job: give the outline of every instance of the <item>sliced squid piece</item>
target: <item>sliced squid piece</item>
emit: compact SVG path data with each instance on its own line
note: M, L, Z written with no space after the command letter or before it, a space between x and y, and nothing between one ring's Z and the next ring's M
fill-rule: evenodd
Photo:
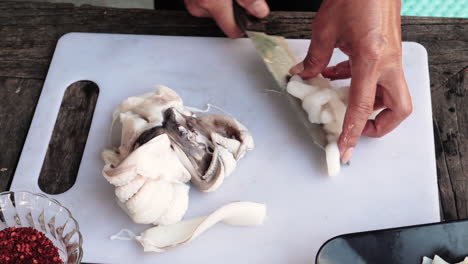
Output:
M373 112L369 118L371 120L375 120L377 116L378 115L387 108L381 108L383 109L374 110Z
M340 157L340 152L338 146L336 142L329 142L326 147L325 149L327 165L328 173L329 176L336 176L340 171L341 166Z
M293 76L287 86L288 93L302 100L302 108L307 112L309 121L312 123L321 124L327 135L328 144L325 148L328 173L331 176L338 174L340 170L340 153L337 144L338 138L341 133L346 109L345 101L347 101L347 92L350 89L344 88L336 89L332 87L329 80L320 75L314 78L306 80L302 80L299 76Z
M447 262L439 256L437 255L435 255L433 259L429 258L424 256L422 260L422 264L450 264ZM468 264L468 257L466 257L462 262L458 262L454 264Z
M316 87L322 89L328 89L331 87L329 79L325 78L320 74L316 76L316 77L305 80L304 81L304 82L313 87Z
M302 106L304 110L308 113L309 121L312 123L321 123L321 118L320 118L323 107L326 104L331 100L333 96L333 92L329 90L323 89L324 90L319 90L306 96L303 100Z
M336 96L332 98L328 104L331 110L333 111L335 119L336 120L332 121L337 123L342 127L346 111L346 104L337 97ZM337 134L341 133L341 129L340 132Z
M323 109L320 114L320 123L322 123L324 124L333 122L335 119L334 112L331 108L329 104L325 104L327 105L324 105Z
M330 80L326 79L322 75L318 75L317 77L306 80L302 80L299 76L293 76L288 84L288 92L294 96L303 100L303 107L309 116L309 120L313 123L322 124L328 134L334 134L337 138L341 132L348 102L349 92L350 87L348 86L336 88L331 85ZM373 119L384 109L380 109L375 111L368 119ZM315 92L304 92L308 90L312 90Z
M341 123L343 122L331 122L323 125L323 127L328 134L328 135L332 135L336 138L338 138L341 133L343 124Z
M422 264L432 264L433 262L434 261L430 258L424 256L422 260Z
M435 255L433 260L432 264L450 264L447 262L443 259L437 255Z
M266 206L262 204L250 202L235 202L223 206L207 216L179 222L171 225L161 226L156 226L145 231L135 239L143 246L145 252L163 252L168 249L176 247L189 242L193 240L210 228L219 222L235 226L257 226L263 223L266 216Z
M297 98L302 100L309 94L314 92L318 90L318 88L317 87L313 87L309 85L304 83L305 82L295 80L295 77L299 77L297 76L293 76L287 86L287 92L293 96Z
M293 75L289 80L288 85L289 83L290 82L295 82L304 83L304 80L298 75Z

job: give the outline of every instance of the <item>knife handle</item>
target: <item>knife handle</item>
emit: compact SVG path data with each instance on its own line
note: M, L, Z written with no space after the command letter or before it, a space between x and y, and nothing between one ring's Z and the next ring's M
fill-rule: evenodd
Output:
M259 19L247 13L246 9L239 5L236 0L234 0L233 3L233 7L234 17L236 22L240 29L244 32L248 30L249 26L259 21Z

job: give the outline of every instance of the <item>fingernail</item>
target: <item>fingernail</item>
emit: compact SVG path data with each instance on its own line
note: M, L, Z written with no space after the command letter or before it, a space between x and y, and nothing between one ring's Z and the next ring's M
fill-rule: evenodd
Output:
M304 71L304 64L301 62L290 69L290 73L293 75L299 74Z
M343 153L342 158L342 160L341 158L343 164L347 164L349 162L352 155L352 152L354 148L352 147L348 149Z
M262 1L255 1L249 6L248 10L250 10L255 16L260 17L264 17L268 14L269 10L268 6Z

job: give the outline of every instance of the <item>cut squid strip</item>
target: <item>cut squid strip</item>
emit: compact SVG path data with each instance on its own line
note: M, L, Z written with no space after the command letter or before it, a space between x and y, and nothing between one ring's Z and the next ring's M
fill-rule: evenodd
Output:
M447 262L439 256L435 254L434 259L429 258L425 256L424 256L422 260L422 264L451 264ZM466 257L462 262L458 262L454 264L468 264L468 257Z
M234 202L223 206L207 216L197 218L189 220L185 220L171 225L158 226L148 229L135 238L143 247L145 252L163 252L168 249L176 247L191 241L219 222L235 226L255 226L263 224L266 214L266 205L252 202Z
M337 176L340 171L341 166L340 157L340 152L338 146L336 142L329 142L326 147L325 150L326 154L326 158L328 173L329 176Z
M320 75L314 78L303 81L300 77L295 75L290 80L287 86L288 93L297 98L302 99L302 107L308 115L308 120L312 123L321 124L327 136L327 144L325 147L327 166L329 176L333 176L339 173L341 165L339 147L338 149L337 141L341 133L346 110L346 106L342 97L345 95L343 91L349 91L346 89L340 89L340 91L332 87L329 80Z
M320 115L323 109L323 106L329 102L333 96L332 91L328 90L320 90L313 93L309 94L303 99L302 106L304 110L308 113L309 121L312 123L321 123L321 120Z
M450 264L447 262L437 255L435 255L433 260L432 264Z
M338 139L341 134L347 107L349 87L344 87L338 88L331 85L330 80L320 75L313 78L305 80L296 75L292 76L287 86L288 93L302 101L302 107L308 116L308 120L312 123L322 125L327 137L327 144L325 148L327 165L329 177L338 174L340 170L340 153L337 144ZM372 115L372 119L382 111L378 110Z
M424 256L422 262L422 264L432 264L433 262L434 261L430 258Z

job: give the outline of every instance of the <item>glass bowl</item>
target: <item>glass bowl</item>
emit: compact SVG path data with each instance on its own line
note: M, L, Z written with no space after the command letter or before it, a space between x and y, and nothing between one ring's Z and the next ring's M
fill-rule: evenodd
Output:
M41 194L36 194L20 191L22 192L0 192L0 231L10 227L31 227L45 234L53 243L58 249L61 259L67 264L81 263L83 253L82 246L83 241L77 221L72 217L71 212L57 201Z

